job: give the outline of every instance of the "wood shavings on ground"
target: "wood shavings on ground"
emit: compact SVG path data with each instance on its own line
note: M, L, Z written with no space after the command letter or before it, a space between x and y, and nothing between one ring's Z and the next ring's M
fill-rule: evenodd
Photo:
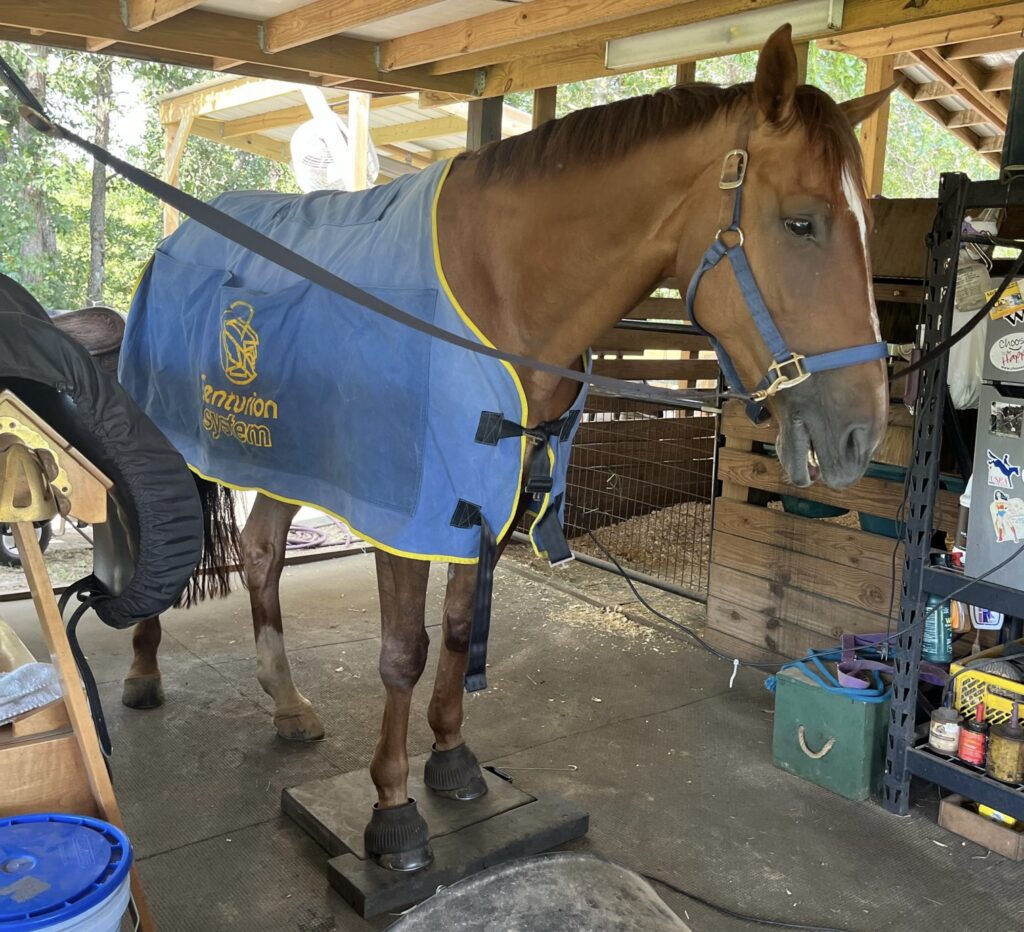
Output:
M597 529L594 533L598 540L626 567L693 591L702 592L707 588L711 528L711 505L702 501L690 501L671 506ZM606 559L587 533L582 533L569 540L572 549Z

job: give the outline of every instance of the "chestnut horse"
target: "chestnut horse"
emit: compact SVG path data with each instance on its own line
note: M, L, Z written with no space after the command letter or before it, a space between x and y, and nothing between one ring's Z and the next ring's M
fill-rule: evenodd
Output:
M887 91L838 105L819 89L797 85L797 63L788 25L766 41L753 83L732 87L684 86L579 112L455 160L440 197L437 220L441 260L453 293L488 338L503 349L567 367L665 278L691 281L709 245L729 233L741 241L771 318L787 344L807 357L880 341L867 249L867 215L860 152L852 127L884 101ZM368 830L367 847L380 863L395 869L417 869L430 861L425 823L408 795L407 733L411 699L429 654L424 616L429 562L376 552L382 633L379 667L385 695L382 730L369 768L379 796ZM819 477L830 487L844 487L862 475L887 423L886 365L877 352L872 358L789 381L766 402L779 428L778 455L792 483L803 487ZM325 730L311 704L293 684L284 642L279 594L287 531L297 507L260 495L242 533L241 547L256 636L258 681L275 702L274 722L281 738L319 740ZM427 717L436 743L426 779L431 789L468 800L483 792L480 770L462 735L463 686L476 566L462 563L449 568L437 672ZM773 359L729 262L707 269L693 298L695 315L730 359L744 386L756 386ZM145 709L163 701L157 658L159 618L136 627L133 664L125 682L124 704ZM526 369L520 371L533 424L556 419L572 404L578 385ZM723 156L745 149L741 224L730 224Z

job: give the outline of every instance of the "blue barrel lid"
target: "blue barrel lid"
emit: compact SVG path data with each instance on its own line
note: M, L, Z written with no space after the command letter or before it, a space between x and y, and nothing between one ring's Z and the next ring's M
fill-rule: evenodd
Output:
M127 876L132 860L132 849L127 836L119 829L95 818L64 814L31 814L0 819L0 932L29 932L48 928L83 914L111 896Z

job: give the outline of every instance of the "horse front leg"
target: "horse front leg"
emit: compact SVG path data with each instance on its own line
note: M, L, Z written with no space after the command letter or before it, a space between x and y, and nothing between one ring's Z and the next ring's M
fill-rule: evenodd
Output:
M370 771L379 798L364 834L366 852L385 868L402 871L418 870L432 861L427 825L408 793L408 772L407 739L410 708L414 688L425 666L429 642L425 627L425 603L429 570L429 562L396 557L378 550L376 561L382 628L379 670L385 691L385 705L380 736L373 755Z
M310 703L295 687L285 648L280 601L279 584L286 552L287 534L298 507L259 494L243 530L241 540L244 571L249 592L257 654L257 678L262 688L274 701L274 723L279 735L286 740L301 741L320 740L324 735L323 724Z
M122 701L125 706L142 710L157 708L163 704L165 700L157 656L162 634L160 618L157 616L139 623L134 627L132 640L133 652L133 661L123 684Z
M449 566L443 613L443 638L432 696L428 709L428 721L436 739L432 753L425 766L424 779L428 788L440 795L464 801L476 799L488 792L477 758L466 744L462 734L464 683L468 652L477 569L475 565L453 564Z

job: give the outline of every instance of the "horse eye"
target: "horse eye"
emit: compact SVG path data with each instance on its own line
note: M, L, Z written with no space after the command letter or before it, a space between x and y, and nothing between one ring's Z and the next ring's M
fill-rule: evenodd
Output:
M795 236L803 238L811 238L814 234L814 227L811 221L807 219L790 217L785 219L784 223L788 231Z

